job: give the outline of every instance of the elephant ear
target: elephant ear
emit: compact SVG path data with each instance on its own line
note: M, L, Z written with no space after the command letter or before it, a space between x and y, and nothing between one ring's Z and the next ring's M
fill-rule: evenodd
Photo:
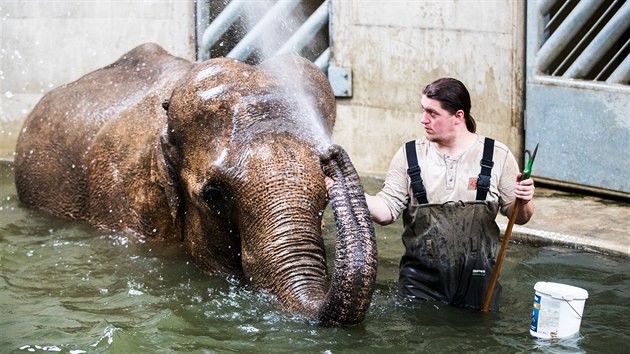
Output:
M176 171L177 152L173 145L168 142L168 138L165 130L160 137L160 140L154 160L154 171L156 171L158 176L158 182L164 191L168 204L175 228L181 239L183 240L184 236L182 212L182 206L180 194L179 182Z

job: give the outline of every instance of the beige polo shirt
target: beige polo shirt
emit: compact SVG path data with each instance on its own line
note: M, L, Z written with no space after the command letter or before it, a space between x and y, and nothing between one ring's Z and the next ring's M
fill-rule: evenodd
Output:
M483 155L484 141L485 137L479 135L477 141L466 151L459 156L448 156L438 151L435 144L424 138L416 140L416 149L422 177L429 203L443 203L449 201L471 201L476 199L476 182L481 169L480 162ZM410 178L407 173L407 163L404 143L392 160L382 189L376 196L382 199L388 207L394 220L398 218L411 201L408 209L412 216L418 206L410 185ZM514 201L515 197L513 192L516 184L516 177L519 172L519 168L515 158L508 148L502 143L495 141L493 158L494 164L491 173L491 183L489 192L486 200L498 201L500 205L500 210L503 215L507 215L507 207Z

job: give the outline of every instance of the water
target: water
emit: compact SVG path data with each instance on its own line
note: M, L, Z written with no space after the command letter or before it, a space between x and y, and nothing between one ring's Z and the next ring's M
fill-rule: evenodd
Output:
M456 309L437 303L414 303L399 299L395 293L399 257L402 251L399 225L377 228L379 259L377 287L372 305L364 323L348 328L323 328L278 309L270 298L233 279L209 276L198 271L181 247L139 242L124 235L98 231L85 224L58 219L20 207L13 183L13 174L8 163L0 163L0 353L56 352L67 353L228 353L233 352L256 353L365 353L452 352L527 353L623 352L630 339L630 261L560 248L539 248L510 244L502 272L503 304L500 314L492 314ZM529 333L534 292L533 287L536 281L554 281L585 288L589 292L579 337L553 342L534 338ZM331 212L326 211L329 260L333 253ZM371 192L378 188L377 181L366 179L366 188Z

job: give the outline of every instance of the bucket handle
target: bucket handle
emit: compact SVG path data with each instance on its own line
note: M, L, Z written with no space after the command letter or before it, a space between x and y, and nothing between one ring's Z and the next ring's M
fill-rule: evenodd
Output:
M562 299L567 303L580 319L582 319L582 315L579 314L576 310L571 304L569 300L563 297Z

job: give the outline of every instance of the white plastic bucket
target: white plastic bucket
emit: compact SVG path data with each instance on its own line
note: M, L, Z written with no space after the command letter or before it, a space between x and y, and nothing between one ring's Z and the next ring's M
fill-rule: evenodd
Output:
M537 337L546 339L555 338L565 338L573 336L579 332L585 301L588 297L588 292L584 289L577 287L564 284L548 282L537 282L534 287L535 293L530 334Z

